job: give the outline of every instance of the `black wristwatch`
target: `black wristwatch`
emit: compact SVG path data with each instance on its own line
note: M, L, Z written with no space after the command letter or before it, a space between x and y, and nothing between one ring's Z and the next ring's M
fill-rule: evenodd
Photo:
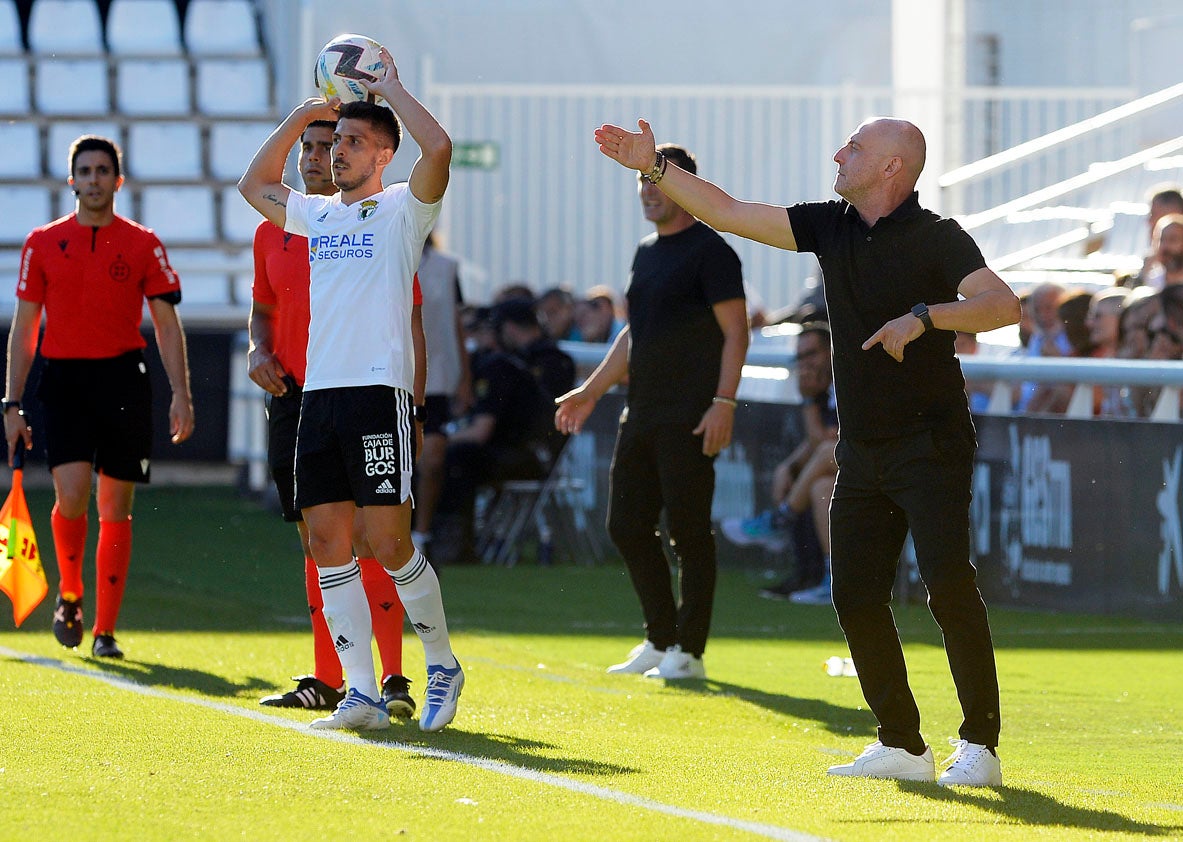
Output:
M414 420L419 423L425 423L427 419L427 410L425 405L417 405L413 407Z
M927 305L924 303L917 303L911 310L911 314L921 321L926 332L935 328L931 319Z
M5 398L0 403L0 408L5 413L12 408L22 409L22 404L20 400L12 400Z

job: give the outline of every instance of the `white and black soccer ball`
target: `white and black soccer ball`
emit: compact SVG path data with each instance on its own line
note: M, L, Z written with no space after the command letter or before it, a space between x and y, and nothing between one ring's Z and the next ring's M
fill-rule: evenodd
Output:
M374 97L361 83L362 79L375 83L384 74L384 65L378 54L382 45L370 38L354 34L343 34L332 39L321 50L317 58L314 70L315 85L326 100L337 96L343 103L362 100L374 101Z

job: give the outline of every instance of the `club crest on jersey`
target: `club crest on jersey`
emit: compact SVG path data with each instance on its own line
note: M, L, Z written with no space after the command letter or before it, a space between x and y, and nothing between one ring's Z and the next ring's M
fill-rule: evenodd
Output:
M118 282L126 281L131 275L131 266L119 257L109 267L109 273L111 278Z
M358 214L358 221L364 221L374 214L378 207L378 203L376 200L368 199L360 203Z

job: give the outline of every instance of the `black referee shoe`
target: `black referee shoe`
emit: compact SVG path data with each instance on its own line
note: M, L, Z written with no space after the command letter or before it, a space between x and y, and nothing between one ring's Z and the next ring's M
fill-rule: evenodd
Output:
M393 717L408 719L415 714L416 704L409 692L410 680L401 675L391 675L383 682L381 698L389 714Z
M121 659L124 657L124 653L117 644L113 635L107 634L99 634L94 637L92 644L92 656L100 658Z
M260 705L288 708L300 708L312 710L334 710L338 704L345 696L344 691L333 688L311 675L292 677L297 683L296 689L286 693L267 696L260 700Z
M76 648L81 644L83 636L83 621L81 600L66 600L59 594L57 598L52 627L53 633L57 641L63 646L69 648Z

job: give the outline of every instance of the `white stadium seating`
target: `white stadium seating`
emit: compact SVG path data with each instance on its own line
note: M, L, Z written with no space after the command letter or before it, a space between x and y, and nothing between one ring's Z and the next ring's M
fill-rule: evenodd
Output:
M198 109L201 113L213 116L252 116L269 110L269 73L265 62L262 58L250 59L205 59L198 62L197 69L196 100Z
M28 69L25 59L18 57L12 58L0 58L0 77L6 81L0 87L0 114L24 115L31 110Z
M259 55L260 48L254 9L249 0L190 0L186 14L184 31L185 43L190 53L196 55Z
M129 177L140 179L165 180L195 180L203 177L201 132L198 124L187 122L168 122L158 123L138 121L130 124L125 152L126 162Z
M37 125L28 121L16 123L0 123L0 149L5 149L7 154L0 156L0 178L39 178L41 174L41 142Z
M31 229L44 225L53 220L54 216L51 205L50 192L47 188L30 186L7 186L4 191L5 212L0 214L0 244L20 246Z
M221 217L223 239L229 242L239 244L252 244L254 232L261 220L260 214L243 199L236 186L223 187Z
M30 15L28 39L30 50L38 54L54 53L69 54L101 54L104 49L102 27L98 8L94 0L35 0Z
M141 188L140 193L140 207L138 219L141 223L153 229L165 244L174 243L214 243L216 235L213 195L209 187L168 185Z
M116 65L115 97L118 111L122 114L130 116L188 115L192 106L190 71L188 62L183 59L157 59L123 58Z
M20 32L20 21L15 2L11 0L0 0L0 54L20 54L23 50Z
M110 101L106 59L63 59L46 57L39 60L37 65L35 102L37 110L45 114L56 115L108 114L110 107Z
M109 8L107 22L107 43L111 53L119 55L180 55L182 47L176 3L171 0L112 0Z
M244 122L224 122L212 124L210 131L209 148L209 173L213 178L237 181L241 176L255 153L276 126L272 123Z

